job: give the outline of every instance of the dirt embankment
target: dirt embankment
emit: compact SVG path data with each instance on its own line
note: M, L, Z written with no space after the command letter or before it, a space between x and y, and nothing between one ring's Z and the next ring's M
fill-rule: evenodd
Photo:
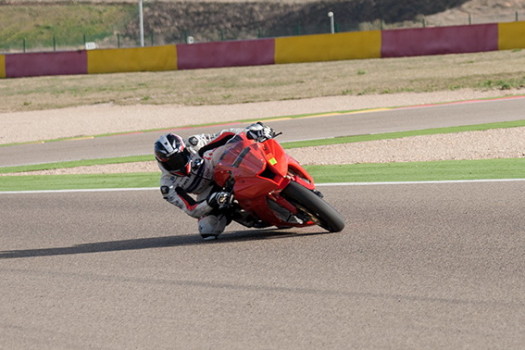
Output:
M151 33L157 38L162 37L165 42L175 42L183 40L186 35L193 35L197 41L232 39L240 37L247 38L279 36L329 32L329 27L327 13L331 11L337 15L336 30L341 31L358 30L360 23L382 21L389 23L415 20L418 16L436 14L463 4L468 0L403 1L393 0L370 0L348 1L335 0L315 1L286 1L166 1L146 3L144 9L145 32ZM138 22L134 21L129 23L125 34L135 38L139 32Z
M379 21L386 24L401 23L405 26L413 22L419 24L424 16L430 25L448 25L467 24L469 15L474 23L493 21L512 21L515 13L525 11L525 0L442 0L426 1L410 0L406 1L390 0L268 0L264 1L258 0L165 0L145 4L145 31L168 42L182 41L186 35L192 35L199 41L279 36L329 32L328 12L333 12L336 17L336 30L345 31L379 29ZM138 22L133 21L126 27L126 35L136 37L139 32Z

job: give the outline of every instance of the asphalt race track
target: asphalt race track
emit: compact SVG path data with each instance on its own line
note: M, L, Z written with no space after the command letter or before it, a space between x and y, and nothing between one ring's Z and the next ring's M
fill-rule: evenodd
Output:
M410 184L341 185L320 187L326 199L345 216L347 224L343 232L330 234L319 228L279 230L251 230L232 224L218 241L202 241L198 235L195 221L162 200L157 190L87 192L0 193L0 349L427 349L522 349L525 343L525 181L492 181ZM487 113L485 122L504 119L506 103L498 104L491 119ZM404 128L388 124L390 112L382 112L383 128ZM480 104L461 104L466 116ZM418 109L420 119L435 112L433 108ZM327 117L319 125L337 129ZM450 109L442 107L443 119L448 119ZM304 121L295 121L295 130L302 130ZM446 123L479 123L452 119ZM363 132L375 127L363 121ZM421 122L420 128L434 127ZM485 111L494 105L486 102Z
M517 349L525 345L525 219L523 215L525 182L497 182L493 183L465 183L322 187L327 200L342 211L348 223L343 233L327 234L316 228L287 230L247 230L233 225L218 241L206 242L198 237L194 221L161 200L157 191L31 194L5 194L0 197L0 216L2 227L0 261L1 285L0 323L1 349L129 349L196 348L249 349L436 348Z
M267 123L277 131L284 132L279 138L280 142L365 134L413 130L519 120L524 120L525 98L520 98L427 106L354 114L308 118L274 121ZM163 132L147 132L149 133L132 134L83 140L30 144L8 147L0 147L0 166L11 166L24 165L28 163L44 163L74 160L152 154L153 143ZM189 136L193 134L217 132L225 128L225 126L215 126L174 130L182 136ZM242 127L247 124L240 124L233 127ZM31 159L26 155L31 154Z

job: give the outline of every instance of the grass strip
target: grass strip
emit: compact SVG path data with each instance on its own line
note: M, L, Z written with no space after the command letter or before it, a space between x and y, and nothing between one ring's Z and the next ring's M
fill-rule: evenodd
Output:
M361 142L390 139L396 139L408 137L455 133L477 131L483 131L492 129L507 128L521 127L525 126L525 120L520 120L516 121L500 122L451 127L437 128L417 130L385 133L336 137L328 139L313 140L290 142L282 143L283 147L287 149L292 148L297 148L315 146L320 146L338 144Z
M467 160L455 160L424 162L378 163L370 163L343 165L322 166L318 165L308 166L307 170L313 175L315 180L320 183L341 182L384 182L417 181L464 180L525 178L525 158L513 158L509 159Z
M111 164L131 163L136 162L151 161L155 160L153 155L143 155L141 156L118 157L112 158L105 158L71 161L50 163L30 165L21 166L5 167L0 168L0 174L22 172L26 172L57 169L72 168L83 166L87 166Z
M154 187L159 185L160 173L128 173L124 174L93 174L71 175L39 175L17 176L5 176L0 178L0 191L23 191L46 190L94 189L121 188L131 188Z
M515 158L513 159L501 159L450 161L391 163L373 163L348 165L308 166L306 168L318 183L343 182L383 182L416 181L463 180L525 178L525 158ZM5 176L0 179L0 191L20 191L43 190L123 188L157 187L159 183L159 173L128 173L124 174L57 175L27 176Z

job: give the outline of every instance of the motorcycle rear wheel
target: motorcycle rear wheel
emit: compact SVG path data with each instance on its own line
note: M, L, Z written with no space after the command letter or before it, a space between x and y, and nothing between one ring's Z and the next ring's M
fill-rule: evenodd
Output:
M289 201L315 218L319 222L319 226L331 232L338 232L342 231L345 225L343 218L336 210L316 194L296 182L291 182L281 193L282 196Z

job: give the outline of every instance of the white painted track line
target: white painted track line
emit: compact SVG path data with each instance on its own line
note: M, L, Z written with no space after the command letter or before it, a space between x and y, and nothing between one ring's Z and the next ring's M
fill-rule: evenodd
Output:
M434 184L477 183L515 182L525 182L525 178L518 178L516 179L490 179L468 180L454 180L432 181L418 181L396 182L359 182L337 183L317 183L316 186L319 187L346 186L367 186L390 185L411 185ZM140 191L159 190L159 187L147 187L143 188L118 188L96 189L78 189L56 190L46 190L24 191L0 191L0 194L29 194L52 193L71 193L94 192L106 192L129 191Z

